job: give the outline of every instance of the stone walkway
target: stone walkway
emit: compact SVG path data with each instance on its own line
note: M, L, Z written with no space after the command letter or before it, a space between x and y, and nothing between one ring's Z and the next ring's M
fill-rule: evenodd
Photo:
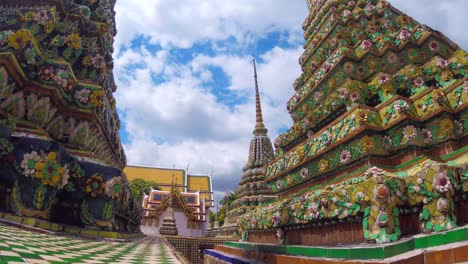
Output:
M0 264L7 263L179 263L170 250L162 241L159 237L147 237L133 242L123 243L104 241L99 241L37 233L10 226L0 224Z

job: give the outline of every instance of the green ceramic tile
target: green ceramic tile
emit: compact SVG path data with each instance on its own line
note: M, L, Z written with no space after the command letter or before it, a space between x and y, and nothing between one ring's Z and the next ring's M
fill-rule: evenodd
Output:
M331 258L350 258L350 250L346 248L342 249L335 248L331 248L327 250L327 256Z
M0 246L0 251L11 251L11 248L6 246Z
M299 255L313 257L326 257L327 255L327 250L323 248L309 247L288 247L287 253L290 254L295 255Z
M287 252L287 246L283 246L279 245L277 246L273 246L259 247L260 252L261 251L264 251L269 253L278 254L286 254Z
M383 254L384 258L388 258L399 254L404 253L402 245L402 243L396 243L398 244L388 245L383 248Z
M406 252L410 251L415 249L415 243L414 239L412 239L407 241L403 243L402 242L403 251Z
M427 238L428 243L428 247L432 247L446 244L447 239L445 234L435 234L428 237Z
M428 242L427 237L419 237L414 239L415 247L417 249L423 249L428 247Z
M15 252L18 254L22 257L24 258L33 259L42 259L39 255L34 253L20 252Z
M13 256L3 256L5 255L1 256L0 257L2 261L11 262L27 262L22 259L24 258Z
M457 230L452 230L454 231L447 232L446 237L447 242L451 243L463 241L468 240L468 232L467 234L468 229L461 229Z
M82 258L62 258L63 260L69 263L75 263L80 262L84 259Z
M28 249L24 246L14 245L10 245L9 244L10 248L17 249Z
M383 249L380 247L377 247L373 248L354 248L350 249L350 257L356 259L382 259L384 254L383 253Z

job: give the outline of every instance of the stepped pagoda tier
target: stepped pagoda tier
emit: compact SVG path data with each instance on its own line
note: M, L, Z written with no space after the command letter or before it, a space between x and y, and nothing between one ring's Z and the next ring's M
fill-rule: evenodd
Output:
M241 215L253 209L257 206L265 202L270 201L277 196L271 194L271 192L264 180L265 171L264 166L274 159L274 154L272 144L267 134L268 131L265 126L263 120L260 98L257 77L255 59L253 62L254 68L256 115L256 122L253 134L254 135L250 143L249 156L247 163L244 167L242 176L238 187L235 191L236 200L229 204L229 210L223 228L221 228L220 233L225 235L234 233L237 228L237 218Z
M303 72L294 84L294 94L287 104L287 108L294 122L293 126L275 140L275 159L264 166L249 164L240 186L246 186L250 175L265 182L279 199L256 207L241 216L240 225L243 239L252 242L270 242L272 237L277 237L277 243L319 245L371 241L382 243L395 241L404 236L422 233L447 231L468 222L466 197L468 189L468 149L467 145L468 125L468 54L441 33L419 23L384 1L376 0L307 0L310 14L304 22L305 50L299 60ZM250 189L241 187L239 193L249 197Z
M131 195L126 178L122 172L126 159L119 137L119 119L117 115L113 93L116 89L113 73L113 40L116 33L114 8L115 0L26 0L8 1L0 0L0 7L0 94L0 150L0 210L25 217L32 217L82 227L100 228L116 231L139 231L141 212L140 203Z

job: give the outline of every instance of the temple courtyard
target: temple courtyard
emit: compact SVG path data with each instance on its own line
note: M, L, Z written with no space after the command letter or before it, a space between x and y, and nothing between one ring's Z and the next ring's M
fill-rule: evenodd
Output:
M452 17L465 18L468 1L400 1L416 3L411 8L399 10L396 0L194 1L82 0L0 0L0 263L68 263L313 264L449 264L468 262L468 51L468 39L461 39L468 25L455 27ZM436 17L431 26L417 13L448 9Z
M89 240L68 236L61 236L50 233L31 231L8 225L0 224L0 263L110 263L179 263L168 247L163 242L160 237L154 236L147 236L141 239L126 243L103 240Z

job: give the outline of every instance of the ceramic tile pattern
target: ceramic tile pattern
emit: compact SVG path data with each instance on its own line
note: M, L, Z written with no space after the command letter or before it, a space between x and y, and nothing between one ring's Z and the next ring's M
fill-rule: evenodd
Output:
M179 263L168 248L159 237L147 237L136 241L125 243L116 242L91 240L38 233L0 224L0 264L7 263L130 263Z

